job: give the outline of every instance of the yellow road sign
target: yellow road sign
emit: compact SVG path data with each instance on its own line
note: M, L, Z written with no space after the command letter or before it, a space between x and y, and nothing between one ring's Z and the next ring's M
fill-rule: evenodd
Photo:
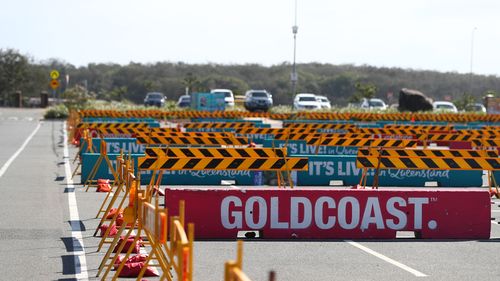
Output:
M56 70L52 70L50 73L50 77L54 80L58 78L59 78L59 72Z

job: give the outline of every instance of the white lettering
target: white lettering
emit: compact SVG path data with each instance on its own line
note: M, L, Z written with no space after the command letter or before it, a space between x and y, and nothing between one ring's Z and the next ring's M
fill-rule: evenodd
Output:
M330 197L322 196L316 201L314 213L315 213L315 223L319 229L328 229L332 228L335 224L335 216L328 216L326 222L324 222L323 217L324 211L323 206L326 204L329 209L333 209L337 206L335 206L335 201Z
M377 227L377 229L383 229L385 228L378 198L376 197L369 197L366 204L362 219L361 228L362 230L367 229L371 223L375 223ZM373 217L372 215L373 212Z
M236 210L231 212L231 219L233 219L233 222L230 222L229 212L229 208L231 204L235 207L241 207L242 203L241 199L235 196L228 196L223 199L221 203L221 222L224 228L228 229L241 228L242 228L242 211L236 211Z
M414 228L417 229L422 229L422 205L424 204L428 204L430 199L426 198L418 198L410 197L408 201L409 204L414 204Z
M251 196L247 201L245 205L245 220L248 227L252 229L258 229L262 228L266 225L267 219L267 205L265 199L261 197L257 196ZM254 206L256 202L258 206L258 213L257 222L254 221L255 216L254 215Z
M396 202L401 208L401 206L405 207L406 206L406 202L403 198L399 197L392 197L387 201L386 206L387 212L391 215L397 218L399 222L396 224L394 219L388 219L386 220L386 224L388 228L396 230L400 230L405 228L407 223L407 219L406 214L402 211L396 208L395 206Z
M355 197L348 196L342 198L339 203L338 212L338 217L339 225L344 229L352 229L356 228L359 222L360 210L359 202L358 201ZM347 214L346 210L348 204L351 205L351 222L347 224Z
M291 197L291 202L290 206L291 210L290 215L290 225L292 229L304 229L309 227L311 223L312 219L312 207L311 203L308 198L304 197ZM299 222L299 209L302 205L303 213L303 220Z

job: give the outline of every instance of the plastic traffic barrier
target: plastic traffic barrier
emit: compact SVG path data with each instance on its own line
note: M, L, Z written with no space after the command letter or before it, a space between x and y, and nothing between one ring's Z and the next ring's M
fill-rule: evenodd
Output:
M483 183L482 176L482 171L434 170L389 169L387 170L380 170L379 177L379 186L385 186L408 187L421 187L425 186L426 182L436 182L439 187L481 187ZM342 181L343 185L351 186L359 183L362 175L362 169L356 167L356 156L352 155L336 155L332 156L326 155L309 156L308 172L297 172L297 185L302 186L329 186L331 181ZM373 181L374 169L368 169L367 184L372 185Z
M234 181L236 185L262 185L262 179L259 180L259 172L254 171L232 170L216 170L208 171L199 170L197 171L163 171L163 175L161 183L163 185L217 185L221 184L221 181ZM88 178L91 171L99 156L99 154L93 153L84 153L82 156L81 183L84 184ZM103 161L97 170L95 178L100 178L113 179L114 177L104 161ZM151 171L141 171L141 184L149 184L152 173ZM137 167L137 159L144 156L144 154L132 154L131 157L134 162L134 166ZM120 154L108 154L109 159L113 165L116 165L116 158Z
M491 206L489 191L482 189L393 189L376 190L292 189L258 188L236 189L190 189L169 188L165 189L165 207L176 213L179 200L185 200L186 207L185 219L196 224L195 236L200 239L236 239L239 232L250 231L257 231L262 239L394 239L397 231L414 231L417 237L429 239L488 239L490 235L490 216Z

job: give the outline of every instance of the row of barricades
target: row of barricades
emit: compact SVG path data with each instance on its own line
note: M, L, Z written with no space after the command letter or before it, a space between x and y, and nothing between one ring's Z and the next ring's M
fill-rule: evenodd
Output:
M308 119L311 120L346 120L369 121L377 121L381 120L392 121L433 121L456 122L496 122L500 121L500 115L496 114L454 113L384 113L362 112L338 113L340 112L301 112L285 114L244 112L240 111L218 111L214 112L192 111L171 111L149 110L129 110L125 111L107 110L83 110L78 112L81 118L85 117L138 118L176 119L203 118L228 118L259 117L280 120Z
M500 130L496 129L468 130L439 130L435 131L431 128L440 129L436 126L416 126L412 128L407 126L380 128L360 128L346 124L329 124L299 123L300 127L274 128L263 128L243 127L235 129L234 132L180 132L178 128L163 128L133 127L113 128L113 126L123 126L129 124L136 126L143 123L111 123L105 127L99 127L102 123L89 123L89 125L83 128L96 130L101 137L118 136L137 137L138 143L149 144L160 144L189 145L193 144L204 145L245 145L251 142L251 136L258 135L270 136L276 140L306 140L308 144L319 145L329 145L327 139L342 138L375 138L373 137L396 139L416 139L425 144L429 142L471 142L475 146L482 146L486 139L490 145L500 144ZM346 130L348 133L331 133L317 132L323 128L332 128ZM235 124L241 125L247 123L194 123L198 125L212 124L229 127ZM84 129L78 128L75 134L75 144L83 135Z
M481 230L473 233L467 232L471 222L467 217L467 224L461 228L460 233L454 235L435 226L456 221L455 214L449 215L450 206L433 203L458 199L463 203L463 198L470 194L468 190L455 194L439 191L431 198L427 196L432 192L425 190L402 196L406 191L378 191L368 194L345 192L336 192L330 189L314 190L297 189L284 191L279 189L267 190L262 189L240 191L235 189L216 189L205 192L180 189L167 189L168 195L164 205L172 211L178 210L174 203L181 198L189 198L187 205L192 206L187 211L198 227L203 230L195 233L203 238L225 238L234 237L237 230L246 228L257 229L270 238L294 237L315 238L371 237L391 238L395 231L406 230L423 232L423 237L454 237L458 238L477 237L486 237L489 233L484 218L489 201L485 205L484 195L488 195L485 189L475 191L482 200L468 206L481 208ZM208 137L200 132L181 132L159 134L150 133L143 137L145 143L156 146L146 148L143 155L138 157L134 169L139 176L141 171L148 171L151 176L145 196L160 192L162 177L166 174L168 178L174 171L229 170L247 170L284 172L297 171L310 171L310 156L289 157L286 148L278 149L274 147L259 148L216 142L212 139L230 139L234 137L225 133ZM375 147L382 151L393 151L392 155L399 155L402 161L387 159L376 153L376 161L371 158L363 163L371 163L376 177L380 168L410 169L479 170L482 165L490 164L490 171L498 170L497 162L490 157L476 157L473 149L459 160L454 161L456 150L434 150L435 156L416 148L420 140L379 139L362 137L354 138L341 138L333 134L326 144L320 141L320 145L329 144L356 146L360 152L367 146ZM375 208L383 208L387 206L389 214L402 219L398 223L391 219L379 220L373 216L388 215L385 211L379 214ZM433 214L437 209L442 216L439 220L427 217L424 230L416 215ZM107 159L106 145L101 144L101 160L112 166ZM357 218L351 221L340 216L350 209ZM331 218L326 210L339 208L338 218ZM346 229L339 231L331 231L336 221ZM207 226L206 217L222 221ZM120 172L115 170L114 182L119 182ZM263 214L257 218L247 213L254 210L258 214ZM290 215L308 210L310 215ZM419 208L425 203L426 212L420 212ZM388 128L385 130L407 130L407 128ZM220 193L228 194L224 199L220 199ZM366 185L366 172L361 183ZM373 187L378 187L378 182L374 179ZM361 168L353 162L354 166L348 169ZM316 165L311 169L316 171L320 167ZM223 230L214 226L225 225ZM311 227L301 228L303 224ZM234 218L227 218L228 213ZM444 130L447 128L431 128ZM439 157L444 153L447 157ZM450 151L448 155L443 151ZM306 217L310 221L303 221ZM405 153L411 156L404 157ZM404 223L408 218L408 224Z
M102 182L111 185L110 191L106 195L96 217L101 219L94 235L95 237L101 231L101 238L98 248L98 252L102 250L104 245L109 245L99 266L97 276L106 281L110 276L113 281L120 277L135 277L141 281L143 277L154 276L159 276L160 280L193 280L193 256L194 224L188 222L186 230L185 215L185 205L183 201L179 202L178 214L175 216L167 209L159 207L158 190L153 188L153 183L142 190L139 179L134 174L133 162L121 155L117 159L117 179L112 182ZM237 248L237 262L231 261L226 262L224 276L227 281L250 280L242 270L242 242L239 240Z
M227 146L222 151L225 155L215 153L220 157L230 156L237 161L243 161L241 165L236 162L231 164L234 170L245 170L245 162L253 165L251 170L259 171L258 168L265 168L269 163L278 164L283 161L259 160L236 160L246 155L230 152L229 146L239 149L246 148L248 140L234 141L245 138L235 137L232 133L210 132L166 132L164 133L153 133L137 137L137 143L144 145L158 145L178 149L176 146L185 147L216 147ZM394 136L388 136L373 138L373 135L365 134L344 134L316 133L307 138L307 145L316 147L312 152L317 155L321 147L357 147L414 148L418 145L429 144L424 141L417 139L398 139ZM220 163L201 158L215 156L204 149L196 149L194 154L188 149L190 155L183 154L179 157L175 154L167 155L174 158L184 158L184 160L172 159L168 162L179 170L205 170L207 165L213 165L215 170L224 170L224 163L229 163L227 159ZM497 149L499 140L491 138L486 134L482 135L468 135L462 134L453 136L468 136L469 145L461 148L488 149ZM85 177L86 188L95 183L95 176L100 165L104 161L115 179L116 176L106 152L106 145L100 145L100 154L89 177ZM436 141L447 141L450 147L456 141L444 133ZM185 169L184 165L189 157L194 158L190 160L189 165L193 165L194 161L199 161L195 169ZM88 146L82 146L81 150L89 152L93 148L92 141L87 141L84 137L84 143L88 142ZM167 163L159 160L154 163L150 160L147 165L164 165ZM151 150L142 150L142 153L151 153L150 157L157 155ZM281 185L281 177L277 175L278 181ZM286 168L280 171L289 174ZM266 153L258 156L269 157ZM275 147L273 141L271 147ZM276 143L276 147L282 145ZM287 146L286 141L283 147ZM461 139L459 143L466 139Z

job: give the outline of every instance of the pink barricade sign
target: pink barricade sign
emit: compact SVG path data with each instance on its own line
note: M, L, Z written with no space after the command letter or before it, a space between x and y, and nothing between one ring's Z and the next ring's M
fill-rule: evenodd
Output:
M341 238L358 239L378 238L387 239L396 238L396 231L415 231L421 238L442 239L488 239L490 235L490 196L486 189L394 189L372 190L322 189L280 189L268 188L232 189L218 188L194 189L166 188L165 193L165 206L174 213L178 212L179 199L185 200L186 208L185 213L186 221L196 224L195 238L200 239L235 239L239 231L259 230L263 239L337 239Z

